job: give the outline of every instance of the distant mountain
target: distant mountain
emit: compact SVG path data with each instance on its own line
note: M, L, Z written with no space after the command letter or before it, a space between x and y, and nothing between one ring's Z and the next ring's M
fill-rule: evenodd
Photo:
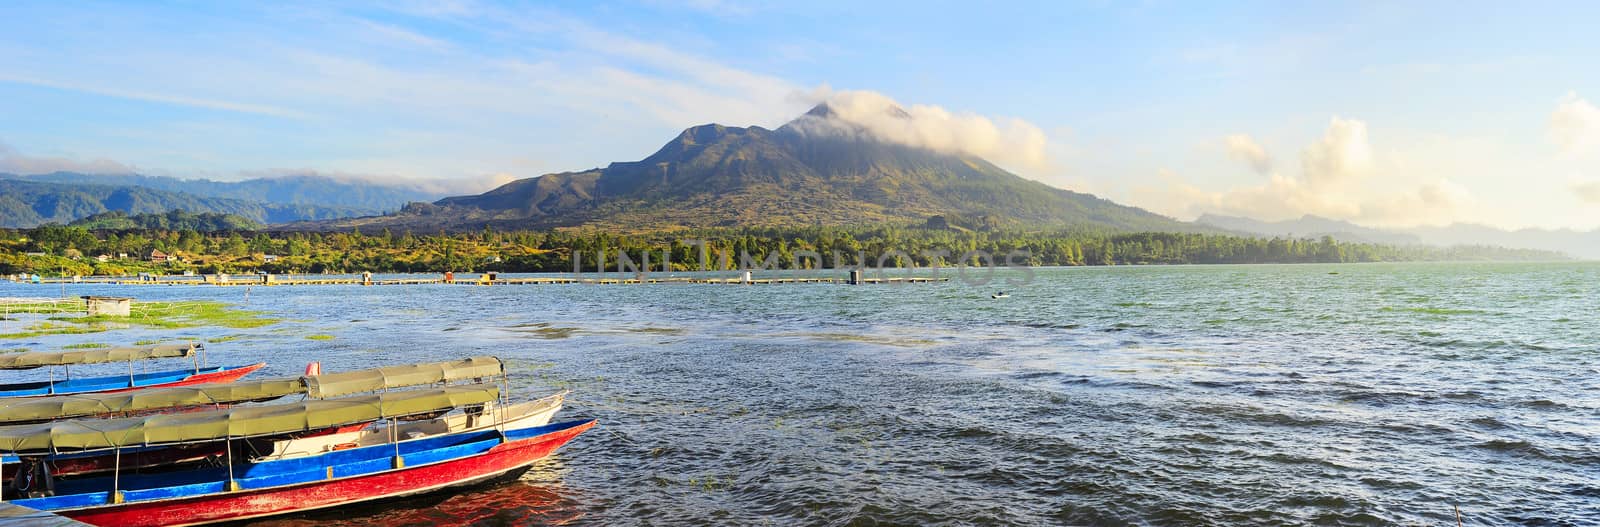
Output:
M363 213L362 209L308 205L265 203L240 199L205 197L185 193L163 191L134 186L48 183L0 178L0 227L17 228L31 227L46 223L66 224L92 215L110 211L120 211L132 214L163 213L174 210L233 214L264 223L282 223L356 216Z
M202 232L227 231L248 231L263 228L263 224L235 214L213 213L191 213L180 210L173 210L165 213L129 214L119 210L95 214L72 222L68 225L95 230L192 230Z
M138 187L171 192L179 192L203 197L226 198L289 205L314 205L359 211L361 216L397 210L408 202L438 199L440 195L408 187L353 180L345 180L316 175L293 175L228 182L203 179L180 179L171 177L131 174L115 175L56 172L47 174L19 176L13 175L0 175L4 178L45 183L98 185L121 187Z
M1527 229L1509 231L1486 226L1469 224L1456 224L1443 227L1418 227L1404 230L1408 233L1419 237L1426 243L1437 245L1490 245L1514 248L1536 249L1562 252L1578 258L1600 261L1600 230L1590 231Z
M880 141L823 105L775 130L708 124L687 129L650 156L635 162L616 162L604 168L554 174L515 181L482 194L441 199L432 204L411 204L396 215L340 221L319 226L337 228L385 226L416 228L470 228L487 224L515 227L593 226L628 231L681 227L856 224L886 221L924 221L935 215L981 218L984 224L1067 225L1122 231L1215 231L1086 194L1060 189L1016 176L980 158Z
M1459 224L1441 227L1419 227L1400 229L1382 229L1358 226L1352 223L1309 215L1297 220L1270 222L1240 217L1206 214L1195 220L1196 223L1235 231L1266 236L1318 237L1328 235L1343 241L1378 243L1399 245L1420 244L1439 246L1493 246L1517 249L1530 249L1557 252L1584 259L1600 259L1600 231L1588 231L1529 229L1509 231L1481 225Z
M1341 241L1398 245L1421 244L1423 239L1416 235L1364 227L1352 223L1310 215L1294 220L1270 222L1241 217L1207 214L1196 219L1195 223L1252 234L1277 237L1316 238L1330 236Z

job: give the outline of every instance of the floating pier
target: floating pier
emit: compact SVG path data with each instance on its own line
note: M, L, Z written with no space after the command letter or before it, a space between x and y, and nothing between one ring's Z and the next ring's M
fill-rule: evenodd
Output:
M71 519L48 512L44 512L16 505L6 502L0 502L0 527L80 527L88 527L89 524L82 523Z
M865 277L855 272L848 277L806 276L755 278L747 274L734 277L637 276L632 278L582 277L509 277L485 275L471 278L428 278L420 277L380 278L367 275L331 277L264 275L226 276L222 275L148 277L86 277L25 279L14 282L43 285L74 284L129 285L138 286L251 286L264 287L287 286L374 286L437 285L486 286L549 285L583 284L590 285L681 284L752 285L810 284L884 285L947 282L950 278L929 276Z

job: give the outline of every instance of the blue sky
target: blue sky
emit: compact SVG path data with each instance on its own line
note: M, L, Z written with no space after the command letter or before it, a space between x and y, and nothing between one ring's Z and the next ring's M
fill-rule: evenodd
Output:
M1591 29L1600 12L1592 3L1287 3L1115 2L978 5L971 3L773 3L705 0L549 4L454 2L382 3L0 3L0 171L89 170L228 179L302 171L406 181L444 180L452 191L480 190L495 182L642 158L685 127L706 122L776 127L822 99L855 103L865 112L890 101L916 110L916 129L884 131L888 138L983 155L1026 177L1187 218L1210 212L1278 219L1313 213L1379 226L1473 221L1501 226L1600 227L1600 46Z

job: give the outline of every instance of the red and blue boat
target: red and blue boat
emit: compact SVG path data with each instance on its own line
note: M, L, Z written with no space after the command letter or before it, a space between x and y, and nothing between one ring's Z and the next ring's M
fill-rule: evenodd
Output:
M32 467L9 487L13 503L96 525L154 526L189 525L241 520L407 496L516 476L597 423L591 420L538 425L510 414L496 386L471 385L384 393L283 405L240 407L200 412L0 427L0 453L19 455ZM109 451L116 457L122 450L223 439L237 446L249 438L383 420L395 423L408 418L434 419L456 409L496 425L404 439L397 433L387 443L354 445L316 455L235 463L232 446L224 466L148 473L125 473L52 481L44 470L53 456L70 452Z
M264 367L265 362L242 366L205 366L202 361L203 346L199 342L138 347L108 348L46 352L29 352L0 354L0 370L28 370L49 367L49 377L43 381L0 384L0 397L20 397L111 392L235 381ZM127 374L106 376L71 378L71 366L127 362ZM134 362L163 358L192 359L192 368L151 372L137 372L133 366ZM58 380L55 375L55 367L63 368L63 376Z
M319 399L418 386L505 381L504 363L494 356L480 356L448 361L390 366L344 372L199 385L101 393L31 397L0 398L0 426L39 423L78 418L109 418L197 411L271 400L294 394ZM51 474L58 478L114 471L118 463L123 470L196 464L225 455L224 440L179 445L124 448L115 453L100 451L60 454L51 457ZM320 453L334 445L383 442L383 427L360 423L307 432L296 432L283 437L251 439L256 454L283 457ZM399 434L465 430L496 424L488 420L460 416L402 423ZM545 425L561 406L565 391L537 400L514 404L504 410ZM14 456L0 456L0 478L8 480L16 474L20 461Z

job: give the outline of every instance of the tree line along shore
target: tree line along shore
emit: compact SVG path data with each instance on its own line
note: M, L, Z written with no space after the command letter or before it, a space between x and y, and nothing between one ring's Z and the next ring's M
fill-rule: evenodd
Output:
M33 229L0 229L0 274L32 273L47 276L128 276L138 274L222 273L463 272L574 272L573 253L584 271L615 270L619 252L636 264L649 260L652 270L693 271L706 267L716 270L743 268L748 258L761 263L773 257L780 267L836 268L854 265L903 267L918 266L990 265L981 255L993 255L993 265L1007 266L1006 255L1015 255L1012 264L1038 266L1445 261L1542 261L1567 259L1557 252L1478 246L1404 246L1343 242L1326 236L1314 239L1268 238L1214 234L1151 232L1125 233L1078 229L1012 230L935 229L922 226L796 227L692 229L640 234L619 234L589 230L503 231L487 228L472 232L326 232L200 231L185 229L96 230L79 226L46 225Z

